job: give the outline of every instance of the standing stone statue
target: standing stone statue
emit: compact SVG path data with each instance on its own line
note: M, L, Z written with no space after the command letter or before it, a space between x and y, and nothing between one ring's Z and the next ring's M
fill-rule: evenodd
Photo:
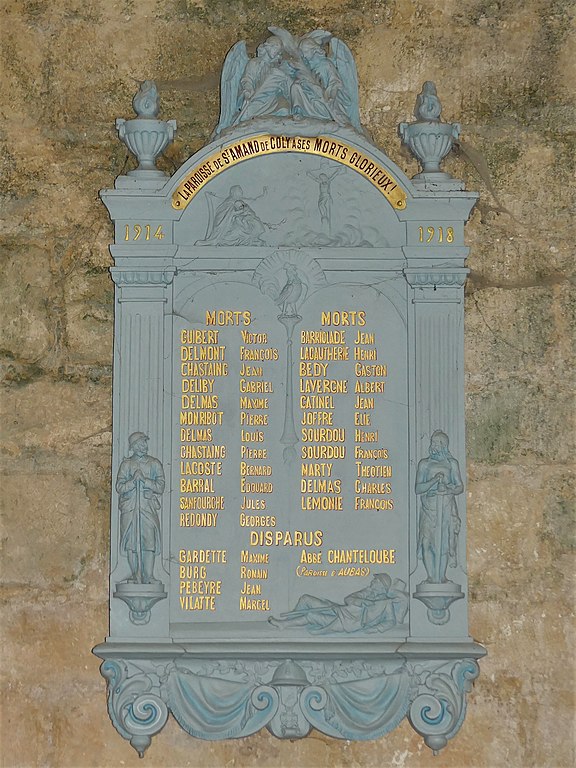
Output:
M119 495L120 527L121 538L120 551L127 556L131 573L127 583L143 584L160 583L154 577L154 561L161 548L161 537L159 517L161 498L165 488L165 479L162 465L159 460L148 455L148 437L142 432L135 432L129 436L129 446L132 456L123 460L119 469L116 484L116 490Z
M458 462L448 451L449 440L446 434L438 430L432 434L428 457L419 461L414 492L420 496L421 502L418 541L418 555L423 561L427 574L427 582L437 584L446 582L446 572L448 563L455 568L457 564L457 545L460 526L460 520L455 497L464 491Z

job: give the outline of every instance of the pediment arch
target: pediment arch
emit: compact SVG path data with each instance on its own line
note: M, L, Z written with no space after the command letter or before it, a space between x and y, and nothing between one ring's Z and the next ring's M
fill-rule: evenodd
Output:
M360 136L325 134L314 137L297 132L298 124L281 135L250 131L230 136L226 142L213 142L189 159L165 188L175 212L182 212L175 226L175 240L180 244L199 245L299 247L397 247L405 244L405 227L397 214L404 211L413 194L409 180L383 153Z

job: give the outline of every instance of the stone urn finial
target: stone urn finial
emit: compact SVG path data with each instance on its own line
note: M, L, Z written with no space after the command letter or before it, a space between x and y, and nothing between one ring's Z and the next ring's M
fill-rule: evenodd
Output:
M145 80L141 85L133 100L133 107L137 115L136 119L126 120L120 117L116 121L116 126L121 140L137 158L139 162L138 168L129 172L129 175L152 179L166 176L163 172L156 168L156 159L173 140L176 129L176 121L172 120L166 121L158 120L157 116L159 112L159 97L156 85L153 80Z
M413 180L424 181L440 181L444 179L450 179L451 175L440 170L440 163L451 150L455 140L459 138L461 127L459 123L444 123L440 121L441 109L441 104L438 97L435 84L431 81L426 81L423 86L421 92L417 97L414 112L416 121L412 123L400 123L399 128L399 134L403 142L407 145L422 167L422 172L415 176Z

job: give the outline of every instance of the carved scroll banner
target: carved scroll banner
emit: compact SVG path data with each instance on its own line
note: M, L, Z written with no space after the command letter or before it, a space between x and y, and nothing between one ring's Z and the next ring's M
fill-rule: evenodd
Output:
M188 176L181 182L172 197L172 206L177 209L184 208L193 197L205 184L230 167L244 160L262 155L288 151L315 155L333 160L360 173L382 192L395 208L402 209L406 204L406 194L390 174L362 152L343 142L320 136L314 137L260 135L232 143L204 160L202 164L192 169Z
M252 59L240 42L223 62L221 115L212 140L169 178L154 164L177 130L175 121L161 121L155 83L146 80L134 99L135 119L117 121L120 138L138 159L138 166L101 193L115 226L112 275L116 292L110 594L110 633L94 651L103 660L111 722L142 756L170 714L193 737L213 740L247 736L265 727L278 738L303 738L314 728L336 739L380 739L406 717L435 752L457 733L464 719L467 696L485 650L468 636L463 377L463 287L467 272L463 228L477 197L439 167L461 128L443 121L434 83L426 83L416 101L415 122L400 125L400 135L423 168L411 181L367 136L359 122L355 61L345 43L320 29L299 38L272 26Z

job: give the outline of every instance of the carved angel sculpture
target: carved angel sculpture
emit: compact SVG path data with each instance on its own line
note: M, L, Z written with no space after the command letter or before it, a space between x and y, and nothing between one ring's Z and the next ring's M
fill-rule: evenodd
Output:
M253 118L269 116L277 117L314 118L351 126L361 131L358 107L358 89L355 63L351 51L342 41L323 30L315 30L298 39L284 29L271 26L272 35L258 47L256 57L249 58L244 41L237 43L227 55L222 72L220 121L216 129L217 134L229 127Z
M304 36L300 41L298 47L304 60L315 77L320 82L331 119L343 125L351 124L360 129L357 98L358 88L356 71L351 52L344 43L323 30L316 30ZM328 57L323 45L330 43L330 54Z

